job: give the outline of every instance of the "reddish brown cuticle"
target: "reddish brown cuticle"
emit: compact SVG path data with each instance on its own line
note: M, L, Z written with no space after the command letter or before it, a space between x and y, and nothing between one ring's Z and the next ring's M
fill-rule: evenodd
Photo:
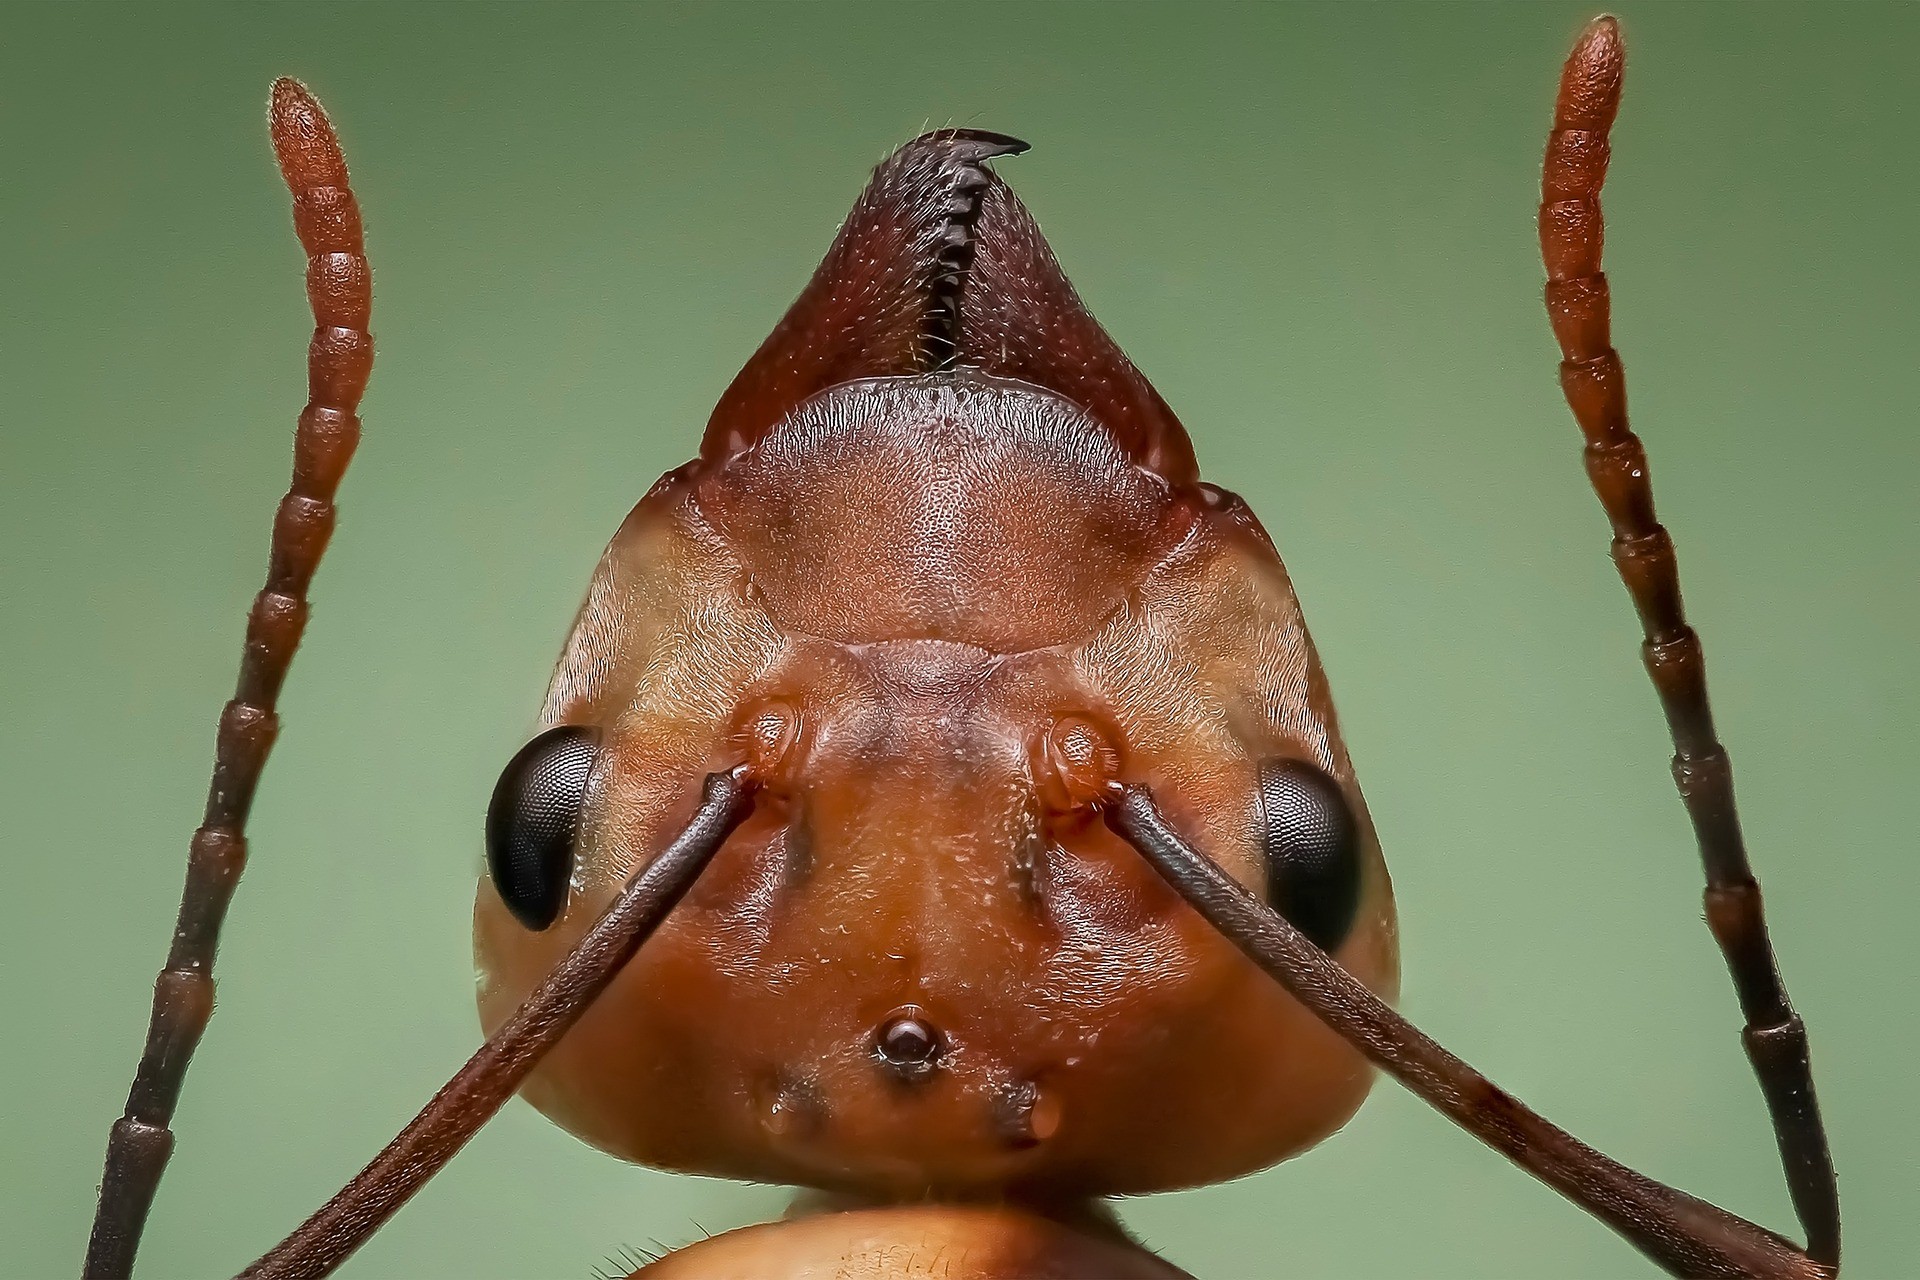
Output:
M783 699L771 699L748 711L742 736L748 764L756 779L764 786L774 786L791 778L799 754L797 749L801 735L801 719L796 709Z
M762 1128L775 1139L809 1137L817 1134L825 1120L824 1104L817 1087L811 1080L780 1071L755 1090Z
M891 1198L929 1194L1061 1198L1134 1193L1236 1176L1301 1150L1340 1126L1370 1085L1359 1054L1254 969L1102 821L1118 781L1157 783L1191 838L1244 886L1261 885L1263 852L1246 828L1250 759L1311 755L1350 779L1329 697L1283 566L1249 510L1200 493L1181 425L1080 304L1027 212L978 157L991 140L947 131L912 144L880 169L809 288L721 402L700 461L654 486L609 544L549 692L548 719L602 727L608 754L566 924L537 934L517 924L483 885L475 918L485 1022L498 1026L577 940L579 927L682 822L689 778L742 761L762 788L755 808L667 924L532 1076L521 1094L574 1133L621 1157L691 1171ZM1388 999L1397 980L1389 879L1366 826L1367 899L1339 962ZM941 249L959 196L970 197L972 262L954 290ZM948 349L929 352L925 319L934 293Z
M1047 802L1062 813L1089 809L1101 801L1116 781L1120 766L1120 752L1111 735L1086 718L1071 715L1056 722L1047 734L1042 745L1042 791Z
M994 1110L997 1127L1010 1146L1016 1149L1031 1148L1047 1141L1059 1132L1063 1116L1061 1099L1056 1091L1044 1088L1034 1080L1019 1080L1006 1085L996 1098Z

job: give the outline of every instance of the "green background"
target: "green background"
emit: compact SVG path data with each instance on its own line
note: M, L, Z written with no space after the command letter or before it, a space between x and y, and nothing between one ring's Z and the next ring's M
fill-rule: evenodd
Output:
M78 1267L105 1134L135 1057L287 455L307 331L298 255L262 128L269 79L304 77L335 115L368 219L379 347L361 450L253 825L255 851L221 954L221 1001L177 1117L181 1142L143 1253L143 1277L225 1276L264 1249L369 1157L476 1043L468 926L484 799L528 727L595 553L654 476L688 457L714 398L809 274L872 162L931 122L1007 129L1035 146L1003 164L1091 305L1191 427L1206 473L1249 497L1290 562L1400 889L1409 1015L1523 1098L1619 1158L1784 1230L1792 1223L1722 967L1699 917L1697 863L1666 773L1664 733L1555 378L1533 230L1538 161L1558 66L1586 4L1508 7L478 7L10 8L0 66L0 359L0 657L7 922L0 934L0 1274L59 1277ZM1915 890L1916 370L1915 153L1920 7L1682 7L1629 6L1630 75L1607 206L1619 342L1711 668L1786 976L1809 1023L1847 1209L1852 1277L1919 1275ZM1652 1273L1627 1247L1387 1082L1342 1136L1263 1176L1125 1206L1143 1239L1203 1277L1626 1277ZM621 1245L669 1245L778 1213L784 1193L622 1167L515 1104L349 1266L347 1275L584 1278Z

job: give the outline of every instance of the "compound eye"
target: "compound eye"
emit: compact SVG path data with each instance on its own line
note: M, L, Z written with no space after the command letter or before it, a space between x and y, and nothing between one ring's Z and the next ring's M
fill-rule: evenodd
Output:
M1337 782L1321 770L1298 760L1272 760L1262 763L1258 776L1258 796L1270 905L1324 951L1333 952L1347 936L1356 915L1362 885L1358 825Z
M514 916L530 930L543 930L553 923L565 902L581 812L597 748L597 734L588 727L566 725L549 729L528 742L506 766L494 790L486 818L485 833L489 873L498 893Z

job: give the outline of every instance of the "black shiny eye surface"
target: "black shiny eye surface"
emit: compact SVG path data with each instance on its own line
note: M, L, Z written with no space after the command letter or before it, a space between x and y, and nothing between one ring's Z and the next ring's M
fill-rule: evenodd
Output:
M529 929L544 930L558 915L566 899L580 815L597 748L596 732L583 726L557 726L536 736L511 759L498 781L488 809L485 830L488 868L494 885L512 914Z
M1271 906L1324 951L1334 952L1351 930L1360 898L1361 872L1358 825L1337 782L1318 768L1297 760L1271 760L1263 763L1258 774L1258 800Z

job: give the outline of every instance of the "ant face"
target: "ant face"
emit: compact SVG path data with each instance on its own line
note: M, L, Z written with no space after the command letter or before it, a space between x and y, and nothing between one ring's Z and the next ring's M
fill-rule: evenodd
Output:
M1271 901L1376 990L1391 994L1397 975L1390 888L1287 577L1259 525L1239 500L1192 478L1184 434L1136 372L1141 403L1165 416L1130 434L1124 407L1072 398L1082 359L1039 360L1040 336L1020 340L1019 379L973 337L1005 338L1015 302L1059 311L1104 343L1040 241L1018 241L1035 263L1012 301L976 272L933 299L959 316L943 347L909 324L904 372L870 322L830 331L853 354L788 349L810 308L831 308L849 261L909 292L946 277L910 255L964 239L973 263L1032 228L1003 186L967 155L969 134L916 141L881 169L812 287L773 341L777 370L821 360L823 382L766 424L709 434L721 446L664 480L630 515L600 565L550 691L544 733L503 776L493 870L476 910L483 1021L500 1024L688 816L686 779L748 759L763 797L672 920L553 1054L525 1092L545 1112L596 1145L650 1164L877 1195L1136 1192L1232 1177L1298 1151L1342 1124L1369 1088L1365 1062L1212 931L1097 815L1120 781L1152 782L1233 877ZM940 181L985 205L952 233L951 201L926 197ZM866 317L912 310L862 285Z

